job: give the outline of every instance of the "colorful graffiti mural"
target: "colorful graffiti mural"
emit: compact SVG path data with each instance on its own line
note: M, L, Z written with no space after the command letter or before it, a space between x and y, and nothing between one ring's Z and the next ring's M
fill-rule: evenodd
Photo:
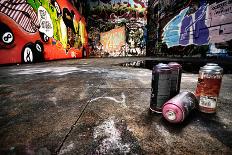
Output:
M146 27L144 26L139 22L132 21L132 22L126 24L127 29L127 33L126 42L128 46L127 53L129 55L133 55L144 56L146 51L146 38L147 36Z
M1 27L0 34L0 64L15 63L28 63L49 60L59 59L76 58L80 58L88 56L88 38L86 28L85 18L78 12L73 5L66 0L18 0L14 1L4 0L0 2L0 23Z
M120 50L122 46L126 46L125 45L126 38L125 27L119 27L121 28L116 28L111 30L107 32L101 33L100 38L100 42L102 43L103 47L102 47L105 52L106 50L106 54L109 56L122 56L125 54L119 52L121 52Z
M91 15L88 20L91 36L99 36L99 40L94 40L93 37L89 37L92 42L93 50L90 55L99 57L99 53L105 53L104 56L134 56L145 55L146 47L146 43L143 42L146 41L146 31L144 31L145 27L147 23L147 5L148 1L146 0L98 0L93 1L89 1L90 7L90 13ZM124 32L125 38L118 34L118 39L114 35L114 42L108 43L113 47L117 47L113 49L101 42L105 40L100 37L105 36L100 34L109 34L121 27L125 27L125 34ZM121 46L116 46L117 42L122 39L123 39L125 43L119 45ZM99 45L102 45L102 48L99 49ZM96 34L91 33L96 31ZM101 51L96 52L98 49ZM98 29L98 31L94 30Z
M232 0L224 0L224 1L206 5L206 3L200 3L203 5L198 8L196 12L189 15L185 15L189 12L189 6L183 10L169 22L167 24L163 29L162 42L167 44L168 47L171 47L180 45L185 46L193 44L196 45L206 45L210 43L219 43L228 41L232 39Z

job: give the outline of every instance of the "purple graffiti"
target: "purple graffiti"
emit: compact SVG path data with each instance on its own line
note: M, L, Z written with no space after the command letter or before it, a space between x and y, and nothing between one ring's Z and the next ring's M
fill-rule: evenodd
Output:
M201 6L195 13L186 16L187 10L185 9L186 12L183 10L169 22L167 24L164 28L163 36L162 41L166 43L168 47L171 47L181 45L185 46L193 44L198 45L202 45L212 43L219 43L226 42L232 40L232 0L225 0L221 2L216 2L210 5L208 3L206 6L206 0L201 0Z
M186 28L189 27L190 29L189 25L192 25L192 16L187 16L182 20L182 24L180 34L180 38L179 43L182 45L188 45L189 43L190 33L189 29Z
M209 31L206 24L205 25L206 13L207 6L202 6L204 7L200 7L200 8L195 14L196 23L195 24L195 31L193 39L193 43L199 45L207 44L209 40Z
M209 39L209 31L205 23L206 13L207 6L202 6L193 14L189 15L191 16L186 16L182 21L180 35L180 39L179 41L180 45L184 45L195 44L200 45L207 44Z

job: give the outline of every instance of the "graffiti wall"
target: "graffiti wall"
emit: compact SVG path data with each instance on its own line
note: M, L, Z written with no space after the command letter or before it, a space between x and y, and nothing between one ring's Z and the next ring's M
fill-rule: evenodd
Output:
M121 49L121 47L125 46L126 37L125 32L125 27L119 27L121 28L116 28L111 30L107 32L104 32L100 34L100 41L102 44L102 51L105 51L100 55L107 56L122 56L125 54L123 53L119 53L123 51L119 50Z
M166 52L170 54L174 48L177 52L185 51L183 52L192 51L193 54L194 49L200 48L204 46L206 47L204 53L218 53L218 51L222 51L221 53L231 52L232 28L232 0L225 0L221 1L215 0L211 1L203 0L193 1L189 0L183 5L177 9L176 8L177 12L167 13L169 5L161 7L159 11L160 32L159 41L162 47L164 48L162 52ZM169 3L174 8L178 6L177 2L173 1Z
M85 19L73 5L66 0L13 0L15 1L7 0L0 0L0 27L1 25L0 34L0 64L13 63L28 63L49 60L59 59L80 58L88 56L88 39Z
M146 55L146 41L147 33L146 29L147 21L147 0L92 0L88 1L90 6L90 15L88 19L89 35L90 46L91 52L90 51L91 56L98 57L100 56L103 57L132 56Z

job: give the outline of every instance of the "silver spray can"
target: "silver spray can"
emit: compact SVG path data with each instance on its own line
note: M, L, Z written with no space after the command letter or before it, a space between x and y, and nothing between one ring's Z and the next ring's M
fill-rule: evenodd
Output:
M152 76L152 82L151 87L152 87L151 91L151 95L150 106L151 111L153 111L158 113L162 113L162 107L165 102L169 99L170 93L171 79L170 81L171 75L171 71L170 67L166 64L160 63L159 64L153 67Z
M196 96L199 101L199 105L198 107L201 112L208 113L215 113L216 111L217 106L217 102L219 95L221 85L223 74L223 68L222 68L216 64L212 63L209 63L204 66L200 68L199 73L197 86L195 94Z

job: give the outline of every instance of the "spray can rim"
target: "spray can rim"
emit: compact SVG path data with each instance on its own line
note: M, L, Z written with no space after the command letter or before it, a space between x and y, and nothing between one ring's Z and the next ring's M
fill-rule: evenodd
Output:
M182 67L179 63L175 62L169 62L168 65L171 66L175 66Z
M159 69L166 70L170 70L170 66L167 66L169 65L162 63L160 63L156 65L152 68L155 69Z
M201 72L202 71L209 72L218 72L222 73L223 72L223 68L219 67L221 66L218 66L214 65L216 66L212 65L213 66L209 65L204 65L206 66L200 67Z

